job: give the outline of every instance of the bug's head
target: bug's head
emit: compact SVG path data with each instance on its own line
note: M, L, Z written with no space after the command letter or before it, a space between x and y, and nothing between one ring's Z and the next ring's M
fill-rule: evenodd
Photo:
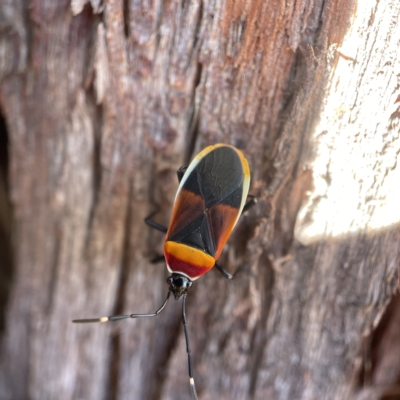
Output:
M169 288L170 292L172 292L175 298L175 299L179 299L182 295L187 293L187 290L191 287L193 282L188 278L182 275L177 273L173 273L172 275L168 277L167 282L169 284Z

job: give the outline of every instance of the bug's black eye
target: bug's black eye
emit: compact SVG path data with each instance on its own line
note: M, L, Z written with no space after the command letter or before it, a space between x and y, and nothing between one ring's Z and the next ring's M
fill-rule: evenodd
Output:
M182 278L177 278L175 281L175 285L178 287L182 287L184 284L184 282Z

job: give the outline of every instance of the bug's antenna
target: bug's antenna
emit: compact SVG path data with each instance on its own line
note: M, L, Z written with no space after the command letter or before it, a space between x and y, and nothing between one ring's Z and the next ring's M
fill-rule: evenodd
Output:
M193 376L192 364L191 359L191 352L187 328L187 323L185 310L186 298L186 294L183 295L182 306L182 321L183 323L186 342L186 346L188 357L189 380L192 393L193 397L194 400L198 400L197 392L196 391L195 384Z
M161 306L155 313L147 314L139 314L121 315L117 315L113 316L96 318L88 319L80 319L74 320L71 322L78 323L89 323L102 322L115 321L130 318L151 317L153 317L159 315L164 309L169 299L171 292L168 292L167 296L164 302Z

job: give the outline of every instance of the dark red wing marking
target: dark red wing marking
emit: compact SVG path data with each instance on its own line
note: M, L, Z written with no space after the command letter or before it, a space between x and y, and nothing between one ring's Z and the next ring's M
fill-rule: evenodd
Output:
M231 233L235 224L239 211L239 210L228 205L220 204L216 205L209 210L208 215L212 235L215 245L215 259L218 260L223 248Z
M199 195L189 191L182 189L175 203L169 227L167 233L166 237L166 241L172 238L187 227L189 225L197 218L203 214L205 210L204 202L203 198Z

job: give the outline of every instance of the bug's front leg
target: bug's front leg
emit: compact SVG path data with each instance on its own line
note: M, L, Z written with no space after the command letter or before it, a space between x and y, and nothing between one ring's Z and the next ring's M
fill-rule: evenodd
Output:
M248 196L250 199L244 206L242 212L242 214L250 209L255 205L257 204L257 199L256 197L252 195L248 195Z
M181 166L177 171L177 175L179 183L180 183L188 167L186 166Z

